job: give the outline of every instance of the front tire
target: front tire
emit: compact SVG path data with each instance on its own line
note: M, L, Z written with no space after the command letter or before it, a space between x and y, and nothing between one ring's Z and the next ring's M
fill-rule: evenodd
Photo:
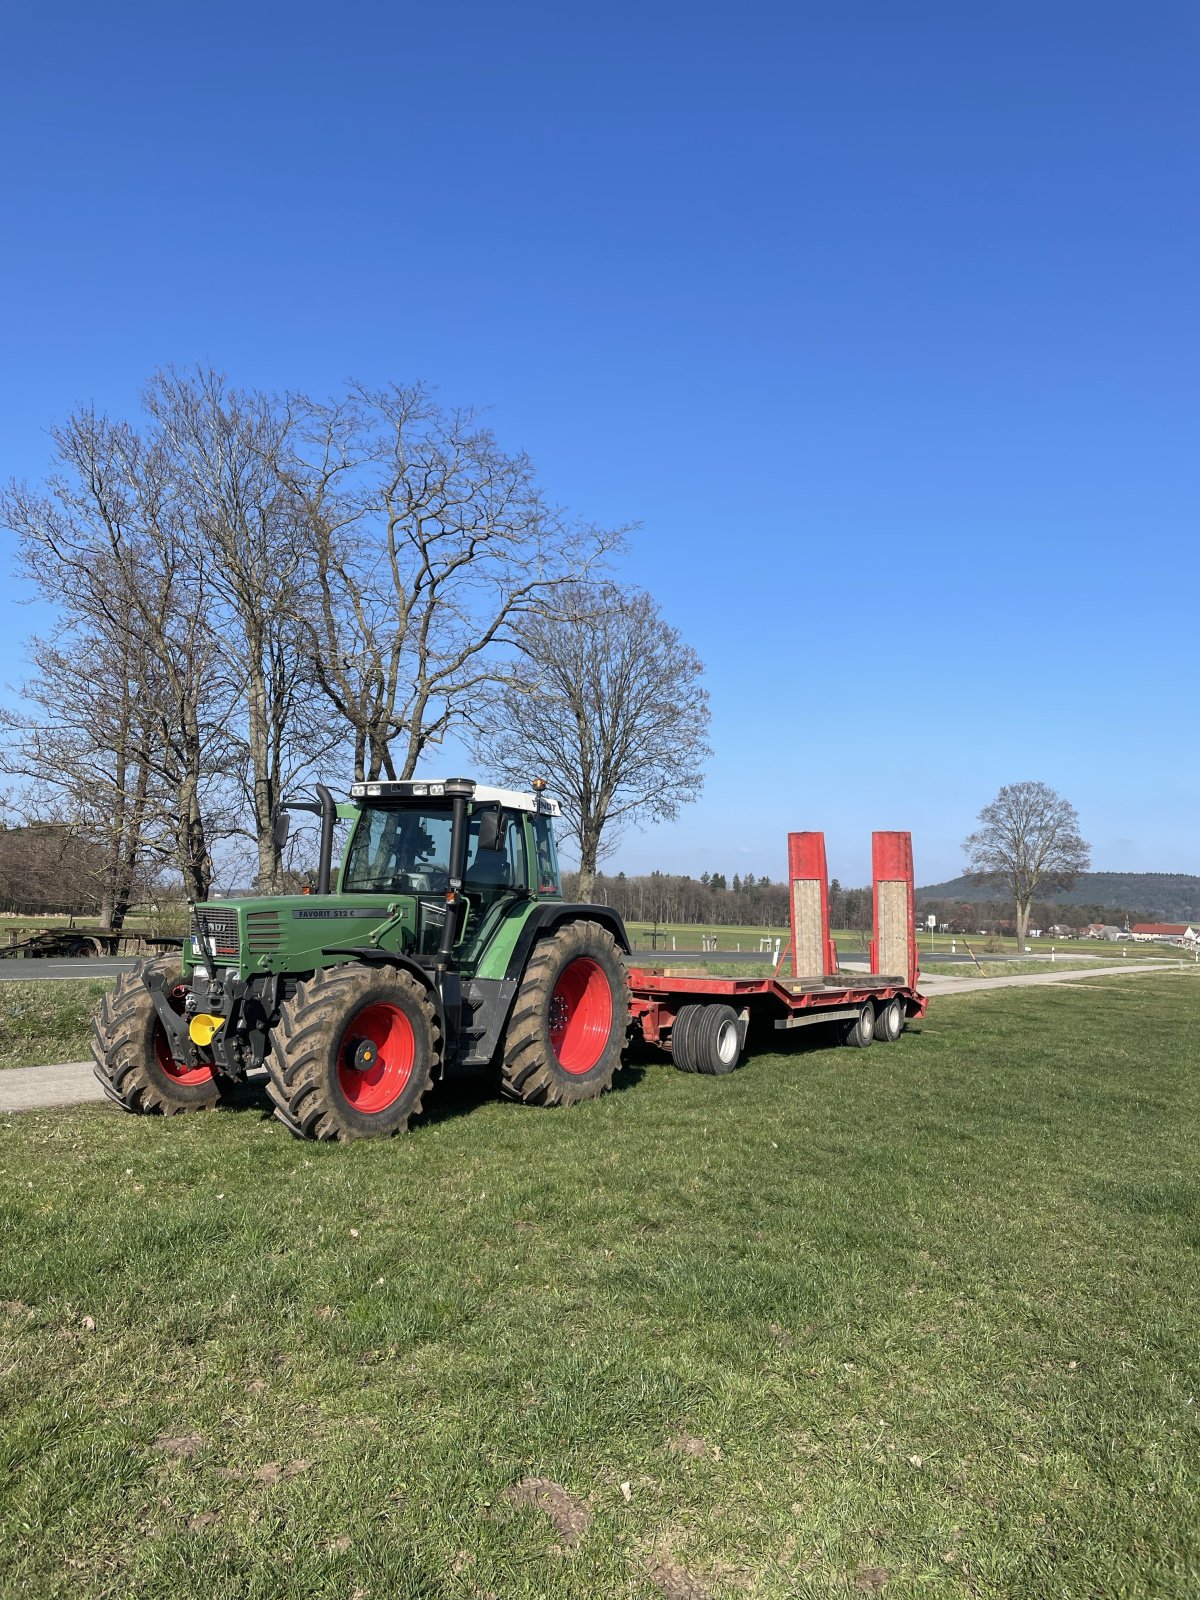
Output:
M267 1057L268 1092L277 1116L295 1135L322 1141L394 1136L405 1130L419 1111L441 1059L441 1029L429 991L409 973L393 969L350 964L317 971L282 1005Z
M533 948L506 1032L501 1071L502 1092L506 1097L541 1106L569 1105L598 1096L611 1086L626 1034L628 1014L627 976L620 952L611 935L598 922L582 921L565 924Z
M707 1075L725 1075L735 1070L741 1056L742 1032L737 1013L728 1005L709 1002L705 1004L689 1004L681 1008L676 1017L672 1032L671 1047L674 1064L678 1070Z
M186 988L182 983L180 960L166 956L123 975L103 1000L93 1023L94 1074L108 1098L126 1112L168 1115L212 1108L222 1097L218 1075L211 1064L181 1065L173 1060L167 1034L155 1010L151 994L142 975L161 972L172 1007L182 1015Z

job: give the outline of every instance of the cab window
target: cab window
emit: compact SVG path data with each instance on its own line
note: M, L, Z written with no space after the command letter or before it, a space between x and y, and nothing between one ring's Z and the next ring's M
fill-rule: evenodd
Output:
M561 881L555 842L550 819L541 815L533 817L533 825L537 871L537 891L538 895L561 896Z
M524 835L519 817L507 815L500 845L496 850L479 851L479 832L483 809L472 816L469 826L465 887L482 891L505 889L524 890L527 884Z

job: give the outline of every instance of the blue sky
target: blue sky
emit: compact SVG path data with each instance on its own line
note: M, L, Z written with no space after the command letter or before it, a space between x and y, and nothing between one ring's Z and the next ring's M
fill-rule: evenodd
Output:
M642 523L625 563L707 661L715 750L704 798L674 826L628 836L614 866L783 874L787 828L825 828L833 874L865 882L872 827L911 827L920 880L955 874L974 815L1004 781L1041 778L1075 801L1099 869L1200 871L1196 694L1200 223L1200 21L1193 6L911 4L548 6L34 4L9 1L4 17L1 476L38 477L47 463L46 426L82 400L126 412L157 364L211 362L245 385L332 390L346 378L428 380L448 402L485 405L503 443L530 450L552 495L589 520ZM0 634L0 681L14 683L35 611L13 607Z

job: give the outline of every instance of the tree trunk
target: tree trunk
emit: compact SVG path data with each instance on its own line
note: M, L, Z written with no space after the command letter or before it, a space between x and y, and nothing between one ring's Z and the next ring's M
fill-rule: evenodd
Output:
M274 790L271 756L271 730L268 712L268 692L262 665L262 639L248 629L251 655L247 701L248 744L251 767L251 796L257 855L256 889L259 894L270 895L277 891L280 871L280 853L274 842Z
M1025 949L1031 915L1032 900L1023 901L1017 900L1016 905L1017 942L1018 952L1023 953Z
M577 894L580 902L591 903L594 899L598 849L601 833L601 825L590 826L585 825L580 834L580 863Z

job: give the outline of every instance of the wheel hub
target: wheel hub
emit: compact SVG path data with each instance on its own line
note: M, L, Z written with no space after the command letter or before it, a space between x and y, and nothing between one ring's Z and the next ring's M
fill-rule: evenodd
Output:
M350 1065L354 1071L365 1072L371 1070L376 1064L378 1060L378 1046L370 1039L349 1040L350 1048L347 1053L351 1055Z

